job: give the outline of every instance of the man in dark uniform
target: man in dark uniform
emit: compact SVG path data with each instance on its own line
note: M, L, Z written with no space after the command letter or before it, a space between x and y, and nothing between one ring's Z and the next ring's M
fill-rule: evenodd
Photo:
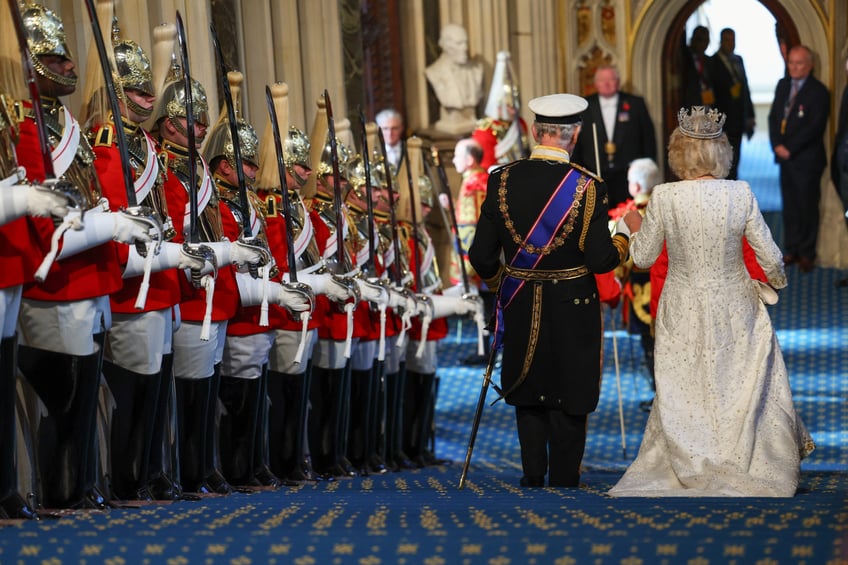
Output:
M607 187L583 169L570 163L570 155L581 129L580 115L587 107L586 99L568 94L556 94L531 100L528 106L536 115L532 133L539 144L528 159L520 160L492 172L474 240L469 253L470 262L491 288L498 288L498 302L495 347L503 347L501 393L507 403L515 406L523 469L522 487L543 487L548 473L548 486L577 487L585 442L587 415L597 407L600 389L602 330L598 290L593 274L611 271L627 257L629 227L639 224L638 212L630 212L619 224L619 233L610 237L607 221Z
M730 28L723 28L720 34L720 47L711 58L712 70L715 87L715 107L726 115L724 130L733 149L733 160L731 168L726 178L733 180L737 179L743 133L749 139L753 135L755 124L754 108L742 58L735 53L735 31Z
M819 207L821 177L828 162L824 141L830 109L830 94L826 86L813 76L813 54L807 46L797 45L790 50L787 61L788 76L779 81L768 117L770 142L777 162L780 166L780 182L783 207L784 239L784 262L788 265L798 262L801 272L811 272L815 265L817 236L819 225Z
M648 157L657 161L657 150L654 126L643 98L620 90L620 78L617 68L610 66L601 66L595 71L594 82L596 93L587 97L588 108L582 117L587 126L583 129L573 153L573 161L601 175L608 188L609 203L612 208L628 199L627 170L630 162L638 158ZM592 124L596 124L598 149L596 153ZM596 162L597 154L600 161L600 171Z

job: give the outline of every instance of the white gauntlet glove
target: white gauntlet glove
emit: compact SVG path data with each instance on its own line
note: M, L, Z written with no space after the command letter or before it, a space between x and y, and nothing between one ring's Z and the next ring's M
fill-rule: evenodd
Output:
M293 283L287 282L280 285L277 297L277 304L288 309L291 312L296 312L311 311L314 307L314 295L312 290L307 284L300 282Z
M204 243L213 249L217 258L217 262L219 266L223 265L234 264L239 266L252 265L259 265L267 263L269 257L267 251L258 245L254 245L251 241L247 241L240 239L235 242L225 241Z
M439 295L430 295L429 298L432 301L433 309L432 315L434 319L441 318L453 315L464 315L476 313L479 307L478 304L482 305L482 301L471 296L459 297Z
M55 216L60 218L67 215L70 202L66 195L60 192L55 192L40 185L20 184L14 184L0 188L0 226L25 215L41 217ZM0 181L1 184L6 181Z
M473 285L469 285L469 289L467 293L465 291L463 284L458 284L443 290L442 293L443 296L461 297L467 294L476 296L479 295L479 289Z
M353 278L363 299L376 305L387 305L389 302L389 296L386 288L379 284L378 279L369 279Z
M154 255L151 265L151 272L157 272L167 270L172 268L182 270L191 269L199 271L204 268L206 261L195 254L188 253L187 244L179 244L171 242L162 242L159 253ZM126 279L142 275L144 270L146 258L141 256L135 246L130 246L128 260L122 276Z
M133 216L124 212L103 212L98 208L86 211L81 229L71 229L65 232L62 241L62 249L57 257L63 259L112 240L127 244L151 241L150 230L151 224L144 218ZM67 216L66 221L80 214L72 210Z
M346 284L345 280L334 276L328 273L316 274L304 274L298 273L298 280L310 286L316 295L323 294L333 301L343 303L352 297L351 288Z
M199 272L207 263L200 257L187 253L183 244L166 241L161 244L158 253L153 256L150 270L154 273L171 269L193 269ZM141 275L144 271L144 264L147 259L141 256L135 246L131 244L127 265L124 269L123 278L127 279Z

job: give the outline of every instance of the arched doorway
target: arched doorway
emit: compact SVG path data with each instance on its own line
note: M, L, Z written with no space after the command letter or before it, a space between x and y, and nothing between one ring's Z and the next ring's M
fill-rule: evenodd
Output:
M668 0L664 2L655 2L645 9L634 32L633 44L630 50L631 56L631 80L634 90L645 97L657 130L658 154L664 167L664 147L670 131L666 128L674 122L666 117L666 112L671 117L678 107L667 93L666 77L670 71L670 54L680 47L686 21L703 0ZM819 77L829 77L833 63L830 59L831 47L828 43L828 33L814 4L806 0L759 0L774 16L779 25L785 30L790 41L794 43L803 42L819 55L817 62L817 73Z
M685 35L687 21L697 8L703 4L705 0L688 0L680 9L669 25L663 46L662 61L662 84L663 100L661 122L662 139L667 140L677 124L677 111L681 106L682 55L685 51L689 39ZM800 43L799 32L792 19L778 0L759 0L776 19L775 46L779 44L781 53L785 56L785 49Z

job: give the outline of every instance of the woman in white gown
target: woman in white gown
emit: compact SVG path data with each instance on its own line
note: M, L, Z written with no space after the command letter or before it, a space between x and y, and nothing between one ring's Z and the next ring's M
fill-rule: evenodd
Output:
M742 238L746 237L774 290L787 286L781 255L747 182L724 180L732 159L732 150L722 130L724 115L696 107L679 113L679 125L670 138L668 162L673 172L684 181L655 186L641 229L631 235L631 254L637 267L650 267L667 242L668 272L656 315L655 367L656 395L638 456L609 494L613 496L753 496L794 497L800 474L800 460L813 450L813 442L795 411L783 357L757 283L750 278L743 261Z

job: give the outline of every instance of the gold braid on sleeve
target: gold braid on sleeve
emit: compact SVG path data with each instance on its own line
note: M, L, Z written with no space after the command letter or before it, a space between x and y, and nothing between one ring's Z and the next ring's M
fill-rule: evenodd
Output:
M579 248L581 252L585 251L585 242L593 214L596 203L596 195L597 197L596 187L594 181L590 181L585 184L584 210L583 223L579 241Z
M622 234L617 234L612 237L612 242L618 251L621 263L625 262L629 257L629 238Z
M504 266L500 265L496 274L491 277L483 279L487 287L495 293L499 288L500 283L503 277L504 270Z

